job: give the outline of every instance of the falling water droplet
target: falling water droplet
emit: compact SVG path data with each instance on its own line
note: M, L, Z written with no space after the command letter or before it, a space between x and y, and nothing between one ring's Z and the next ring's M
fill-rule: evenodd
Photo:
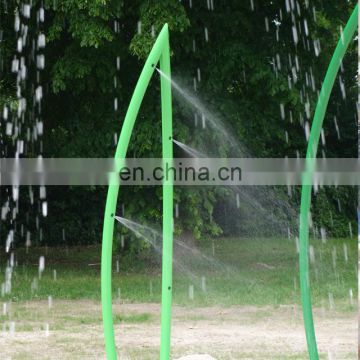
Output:
M347 99L346 98L346 90L345 85L343 81L341 76L339 76L339 82L340 88L342 95L343 100Z
M349 290L350 305L353 306L354 305L353 296L353 291L351 287Z
M50 324L46 323L44 329L45 327L44 331L45 329L45 337L48 337L49 335L49 325Z
M53 300L52 296L48 296L48 308L51 309L53 305Z
M40 277L42 273L45 269L45 258L44 256L40 256L39 261L38 272L39 270L39 275Z
M193 285L189 285L188 294L188 296L190 300L194 300L194 287Z
M195 93L197 90L197 81L195 77L193 79L193 86Z
M197 78L198 82L201 82L201 73L200 68L197 68Z
M315 39L313 42L314 48L314 52L316 57L318 57L320 55L321 49L320 45L320 41L319 39Z
M6 106L4 106L3 111L3 117L6 121L8 118L8 113L9 115L8 107Z
M347 264L348 262L348 249L347 244L344 243L343 245L344 259Z
M202 276L201 279L201 288L203 292L206 292L206 280L205 276Z
M349 228L349 232L350 238L354 238L353 237L352 225L350 221L348 224Z
M21 38L19 38L17 42L17 50L20 54L22 52L23 48L23 43Z
M295 45L297 45L298 41L299 41L297 29L295 25L293 25L292 28L293 40Z
M287 185L287 193L290 198L292 197L292 187L289 185Z
M341 203L339 197L337 200L338 208L338 210L341 214L342 210Z
M281 119L284 120L285 118L285 108L283 103L280 103L280 109Z
M308 36L309 35L308 24L306 19L305 18L303 22L304 24L305 35Z
M29 19L31 15L31 8L30 4L24 4L23 7L23 15L24 17Z
M254 0L250 0L250 6L252 11L254 11Z
M313 265L315 262L315 253L314 248L311 244L309 247L309 253L310 261Z
M304 131L305 129L305 136L307 141L309 140L310 132L310 127L309 122L306 121Z
M331 310L335 308L334 298L333 297L333 293L330 292L328 293L329 307Z
M42 215L45 217L47 217L48 213L48 206L47 201L43 201L45 202L42 202Z
M322 243L324 243L325 245L326 241L326 229L322 227L320 229L320 233L322 241Z
M40 199L45 199L46 197L46 187L44 186L40 186Z
M291 10L289 0L285 0L285 4L286 10L289 14Z
M209 36L207 27L204 28L205 41L208 42L209 40Z
M268 17L265 17L265 26L266 32L269 32L269 21Z
M15 333L15 321L11 321L9 324L9 332L10 336L13 336Z
M299 239L300 238L296 237L295 238L296 252L299 253L300 246L299 243Z
M154 25L152 25L151 30L151 34L152 38L155 38L155 29Z
M44 22L45 20L45 12L44 8L40 8L39 13L39 20L40 22Z
M17 11L15 15L14 29L17 33L20 29L20 18L18 13Z
M36 89L35 94L36 101L39 103L40 102L41 102L43 95L43 90L42 86L38 86Z
M38 37L38 47L40 48L44 48L46 45L46 39L44 34L40 33Z
M42 54L38 55L37 56L37 68L41 70L45 68L45 56Z
M6 316L7 314L7 303L3 303L3 313L2 311L3 316Z
M326 144L325 133L323 127L321 130L321 137L322 145L325 146Z

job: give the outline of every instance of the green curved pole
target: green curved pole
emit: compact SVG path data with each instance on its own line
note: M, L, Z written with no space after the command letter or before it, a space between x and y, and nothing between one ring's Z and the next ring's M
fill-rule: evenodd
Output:
M312 186L309 185L313 172L314 164L317 152L318 144L322 126L330 96L340 65L347 49L355 33L358 21L358 6L356 6L345 28L342 36L338 43L327 71L317 104L311 129L306 157L306 170L304 175L305 185L302 185L300 219L300 250L299 255L301 296L306 337L310 360L319 360L313 320L309 279L309 257L308 253L309 243L309 219L311 200L311 194Z
M112 312L112 249L114 225L116 208L120 185L110 184L108 190L104 218L102 242L101 273L101 295L104 331L107 360L113 360L117 359ZM170 77L169 26L165 23L150 53L142 71L136 86L125 117L114 159L125 159L130 139L140 106L151 78L154 72L156 64L160 61L160 68L165 75ZM161 349L161 359L170 359L170 338L172 291L172 254L173 232L173 184L170 178L163 186L163 271L162 278ZM161 77L162 134L163 158L171 161L173 156L172 147L172 116L171 93L171 84Z
M172 277L173 255L173 179L165 179L163 183L163 239L162 262L162 288L161 311L161 339L160 360L170 360L171 328L172 292ZM162 119L162 152L163 160L167 162L172 166L173 152L172 129L172 113L171 90L171 83L169 80L171 75L170 66L170 52L169 45L163 47L163 51L160 60L160 67L165 76L161 76L161 97Z

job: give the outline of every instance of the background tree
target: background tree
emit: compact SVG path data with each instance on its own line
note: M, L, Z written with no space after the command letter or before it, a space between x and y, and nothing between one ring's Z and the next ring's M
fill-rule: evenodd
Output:
M112 157L115 150L115 144L135 85L144 62L158 33L165 22L170 24L172 67L175 80L208 105L209 110L225 122L228 133L241 144L241 153L210 128L202 130L194 125L194 111L174 92L174 130L176 138L213 156L295 157L305 155L306 146L305 127L310 123L323 77L340 32L355 5L356 1L269 1L265 2L225 0L193 2L189 1L153 0L122 1L116 0L50 0L44 2L46 17L43 31L46 35L46 67L41 81L47 84L43 111L44 125L44 157ZM181 217L176 221L177 232L189 231L197 238L207 235L253 234L257 210L244 203L237 216L226 216L237 210L234 204L232 190L220 188L187 187L176 189L175 201L180 204ZM63 228L70 243L100 242L106 188L97 187L48 187L49 216L42 220L45 240L48 244L61 242ZM328 157L356 157L355 80L356 48L355 43L349 50L333 93L325 122L326 145L320 147ZM129 149L129 157L156 157L161 155L159 81L156 73L144 100ZM314 199L313 213L318 226L324 226L336 236L347 234L349 221L355 221L356 198L354 189L322 189ZM125 204L125 216L136 216L137 220L161 223L161 189L157 187L134 187L122 193L119 202ZM2 70L1 81L2 105L14 98L14 80L9 71L16 40L13 31L13 15L18 5L14 2L6 8L1 4L3 40L1 44ZM286 190L277 188L272 198L260 197L259 202L277 217L287 217L287 207L280 211L280 205L287 202ZM296 213L299 201L299 189L294 189L291 203ZM35 1L33 7L40 7L43 3ZM176 155L183 156L180 150L176 149ZM260 232L265 233L265 225Z

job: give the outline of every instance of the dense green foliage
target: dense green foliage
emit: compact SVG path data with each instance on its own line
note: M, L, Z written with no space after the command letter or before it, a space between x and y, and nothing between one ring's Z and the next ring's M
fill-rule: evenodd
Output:
M253 11L250 1L226 0L192 2L168 0L45 0L46 17L43 31L46 35L46 66L41 79L46 86L42 116L44 120L44 157L111 157L114 152L114 133L118 134L133 90L145 59L162 25L167 21L171 33L172 67L175 79L187 88L191 86L200 68L202 81L197 81L197 92L210 111L225 119L229 133L238 140L246 154L256 157L304 156L306 148L304 124L311 119L323 77L339 35L339 27L344 26L356 1L289 1L294 7L291 13L286 12L286 1L255 2ZM64 227L70 243L100 242L106 188L49 187L49 216L41 220L46 243L59 243ZM223 214L236 212L232 192L227 189L194 187L177 189L175 201L180 204L180 217L176 222L176 232L189 231L198 239L203 234L215 236L220 234L251 233L255 227L256 212L250 217L251 206L245 204L229 221ZM325 125L326 145L322 147L328 157L357 157L356 143L355 98L356 47L354 42L344 62L340 80L345 84L346 96L344 100L339 84L335 85ZM158 157L161 149L159 83L156 73L142 106L128 153L129 157ZM354 221L356 204L355 189L322 189L314 199L314 222L338 236L348 234L348 221ZM234 156L239 155L215 130L195 128L193 124L193 110L176 96L174 103L175 138L215 156ZM128 188L120 195L119 206L125 203L125 215L159 224L161 220L161 188ZM13 2L5 8L1 5L3 40L1 44L2 68L0 105L15 98L14 78L9 71L16 41L13 31L13 15L18 4ZM275 197L257 199L268 212L297 221L291 214L276 214L279 207L273 200L288 197L282 189L275 189ZM293 191L292 206L296 214L299 200L299 188ZM293 25L298 27L299 42L294 44ZM341 134L339 140L333 120L336 115ZM314 55L319 40L321 52ZM39 10L40 2L34 1L34 8ZM309 35L304 35L306 19ZM285 119L281 118L281 105L284 109ZM120 106L114 110L115 97ZM338 198L342 205L341 213L338 208ZM213 2L214 10L207 8ZM184 155L176 149L178 157ZM26 224L31 229L36 224Z

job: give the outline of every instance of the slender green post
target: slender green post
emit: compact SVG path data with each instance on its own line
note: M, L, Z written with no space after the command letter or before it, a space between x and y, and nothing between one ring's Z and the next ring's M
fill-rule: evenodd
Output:
M327 71L319 97L315 112L308 145L306 157L306 171L304 177L306 184L302 186L300 217L300 251L299 255L301 295L304 321L309 356L311 360L319 360L315 334L313 319L309 278L309 256L308 252L309 244L309 219L311 200L311 194L312 186L308 185L313 173L314 164L316 157L321 130L327 107L332 89L340 66L348 46L354 35L357 26L358 18L358 6L356 6L350 18L338 43Z
M173 179L165 179L163 186L163 243L162 278L162 295L161 318L161 343L160 360L170 360L171 328L172 289L173 245ZM168 162L172 167L173 150L172 131L172 115L171 92L171 84L169 80L171 77L169 44L166 43L160 61L160 67L165 76L161 76L161 96L162 118L162 150L163 162Z
M105 210L102 243L101 272L101 294L105 344L107 360L117 360L117 355L114 334L112 311L112 249L114 225L117 202L119 191L119 185L109 184ZM142 101L156 65L160 59L162 71L170 76L169 25L165 24L158 37L151 51L142 71L136 86L124 121L114 159L125 160L132 132ZM164 224L163 233L164 238L163 269L162 322L162 347L165 359L169 359L170 343L171 305L172 275L172 228L173 187L171 181L163 185L163 220ZM163 156L172 159L172 121L171 88L171 82L161 79L161 94L163 141ZM170 290L165 291L164 285L169 286ZM117 166L122 166L120 161Z

